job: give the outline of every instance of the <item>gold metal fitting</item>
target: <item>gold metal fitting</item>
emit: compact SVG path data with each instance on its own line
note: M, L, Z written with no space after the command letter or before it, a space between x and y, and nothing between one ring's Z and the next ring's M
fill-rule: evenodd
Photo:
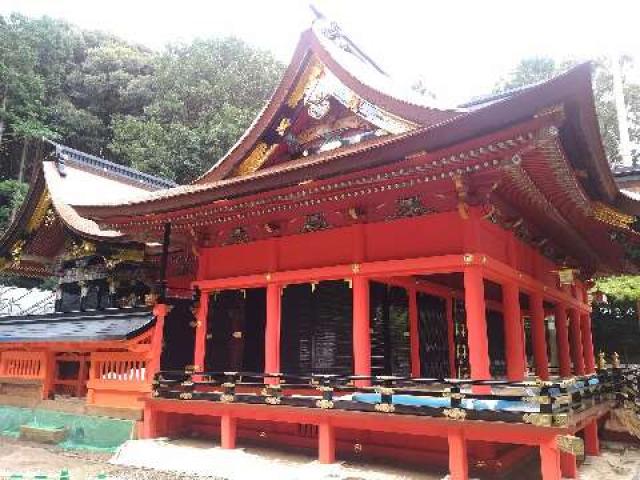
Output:
M525 413L523 416L523 422L529 424L536 426L551 426L553 422L553 417L551 414L531 413Z
M464 409L456 408L453 408L449 409L444 409L443 411L443 415L447 418L451 420L460 421L465 419L467 415L467 413Z
M392 413L396 410L395 409L394 405L385 403L380 403L382 404L376 404L375 406L375 410L379 412L386 413Z
M563 435L556 437L556 443L559 450L563 452L578 456L584 456L584 440L576 436L570 435Z
M316 406L319 408L326 409L330 409L334 408L334 404L333 402L329 400L322 399L316 401Z

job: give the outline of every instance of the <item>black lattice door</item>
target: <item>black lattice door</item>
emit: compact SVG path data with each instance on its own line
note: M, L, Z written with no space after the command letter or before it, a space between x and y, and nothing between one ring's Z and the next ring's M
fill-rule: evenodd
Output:
M448 333L446 309L446 300L440 297L430 295L419 292L417 298L420 353L421 376L433 378L449 378L449 364Z

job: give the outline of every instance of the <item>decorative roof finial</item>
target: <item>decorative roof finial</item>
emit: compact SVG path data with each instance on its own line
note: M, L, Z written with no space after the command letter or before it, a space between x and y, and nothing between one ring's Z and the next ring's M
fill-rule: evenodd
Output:
M325 17L323 13L318 9L314 3L310 3L309 6L309 7L315 16L317 21L318 20L325 19Z

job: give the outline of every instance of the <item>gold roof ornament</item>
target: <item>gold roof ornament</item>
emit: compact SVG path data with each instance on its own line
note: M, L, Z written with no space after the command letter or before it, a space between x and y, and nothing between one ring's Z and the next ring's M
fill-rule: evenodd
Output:
M78 242L72 242L67 252L66 259L75 259L83 257L90 256L95 254L97 249L95 243L85 240Z
M40 226L43 221L47 215L51 205L51 198L48 190L45 190L40 197L36 206L26 227L26 232L30 233Z
M12 246L11 251L11 257L13 261L15 264L19 264L21 260L22 255L26 242L25 240L19 240Z
M625 230L630 230L632 224L636 221L636 217L624 213L614 208L600 202L594 202L592 211L595 219L599 221L614 227Z
M309 85L313 84L322 74L324 70L324 67L316 58L312 57L293 90L287 101L287 105L291 108L295 108L300 101L304 97L305 91Z
M277 147L279 145L275 144L270 146L263 142L259 142L253 150L242 162L236 169L235 176L246 176L256 171L262 166Z
M282 118L277 128L276 127L276 131L280 136L284 136L287 130L291 125L291 121L289 118L285 117L283 118Z

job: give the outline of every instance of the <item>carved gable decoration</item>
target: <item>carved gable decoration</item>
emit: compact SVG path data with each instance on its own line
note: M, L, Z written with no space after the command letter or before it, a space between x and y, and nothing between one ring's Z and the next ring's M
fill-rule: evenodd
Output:
M377 137L408 132L414 129L419 125L388 112L381 107L365 99L346 85L312 54L308 59L298 79L282 103L278 108L278 112L250 151L234 170L233 176L244 176L249 175L264 167L319 153L331 151Z

